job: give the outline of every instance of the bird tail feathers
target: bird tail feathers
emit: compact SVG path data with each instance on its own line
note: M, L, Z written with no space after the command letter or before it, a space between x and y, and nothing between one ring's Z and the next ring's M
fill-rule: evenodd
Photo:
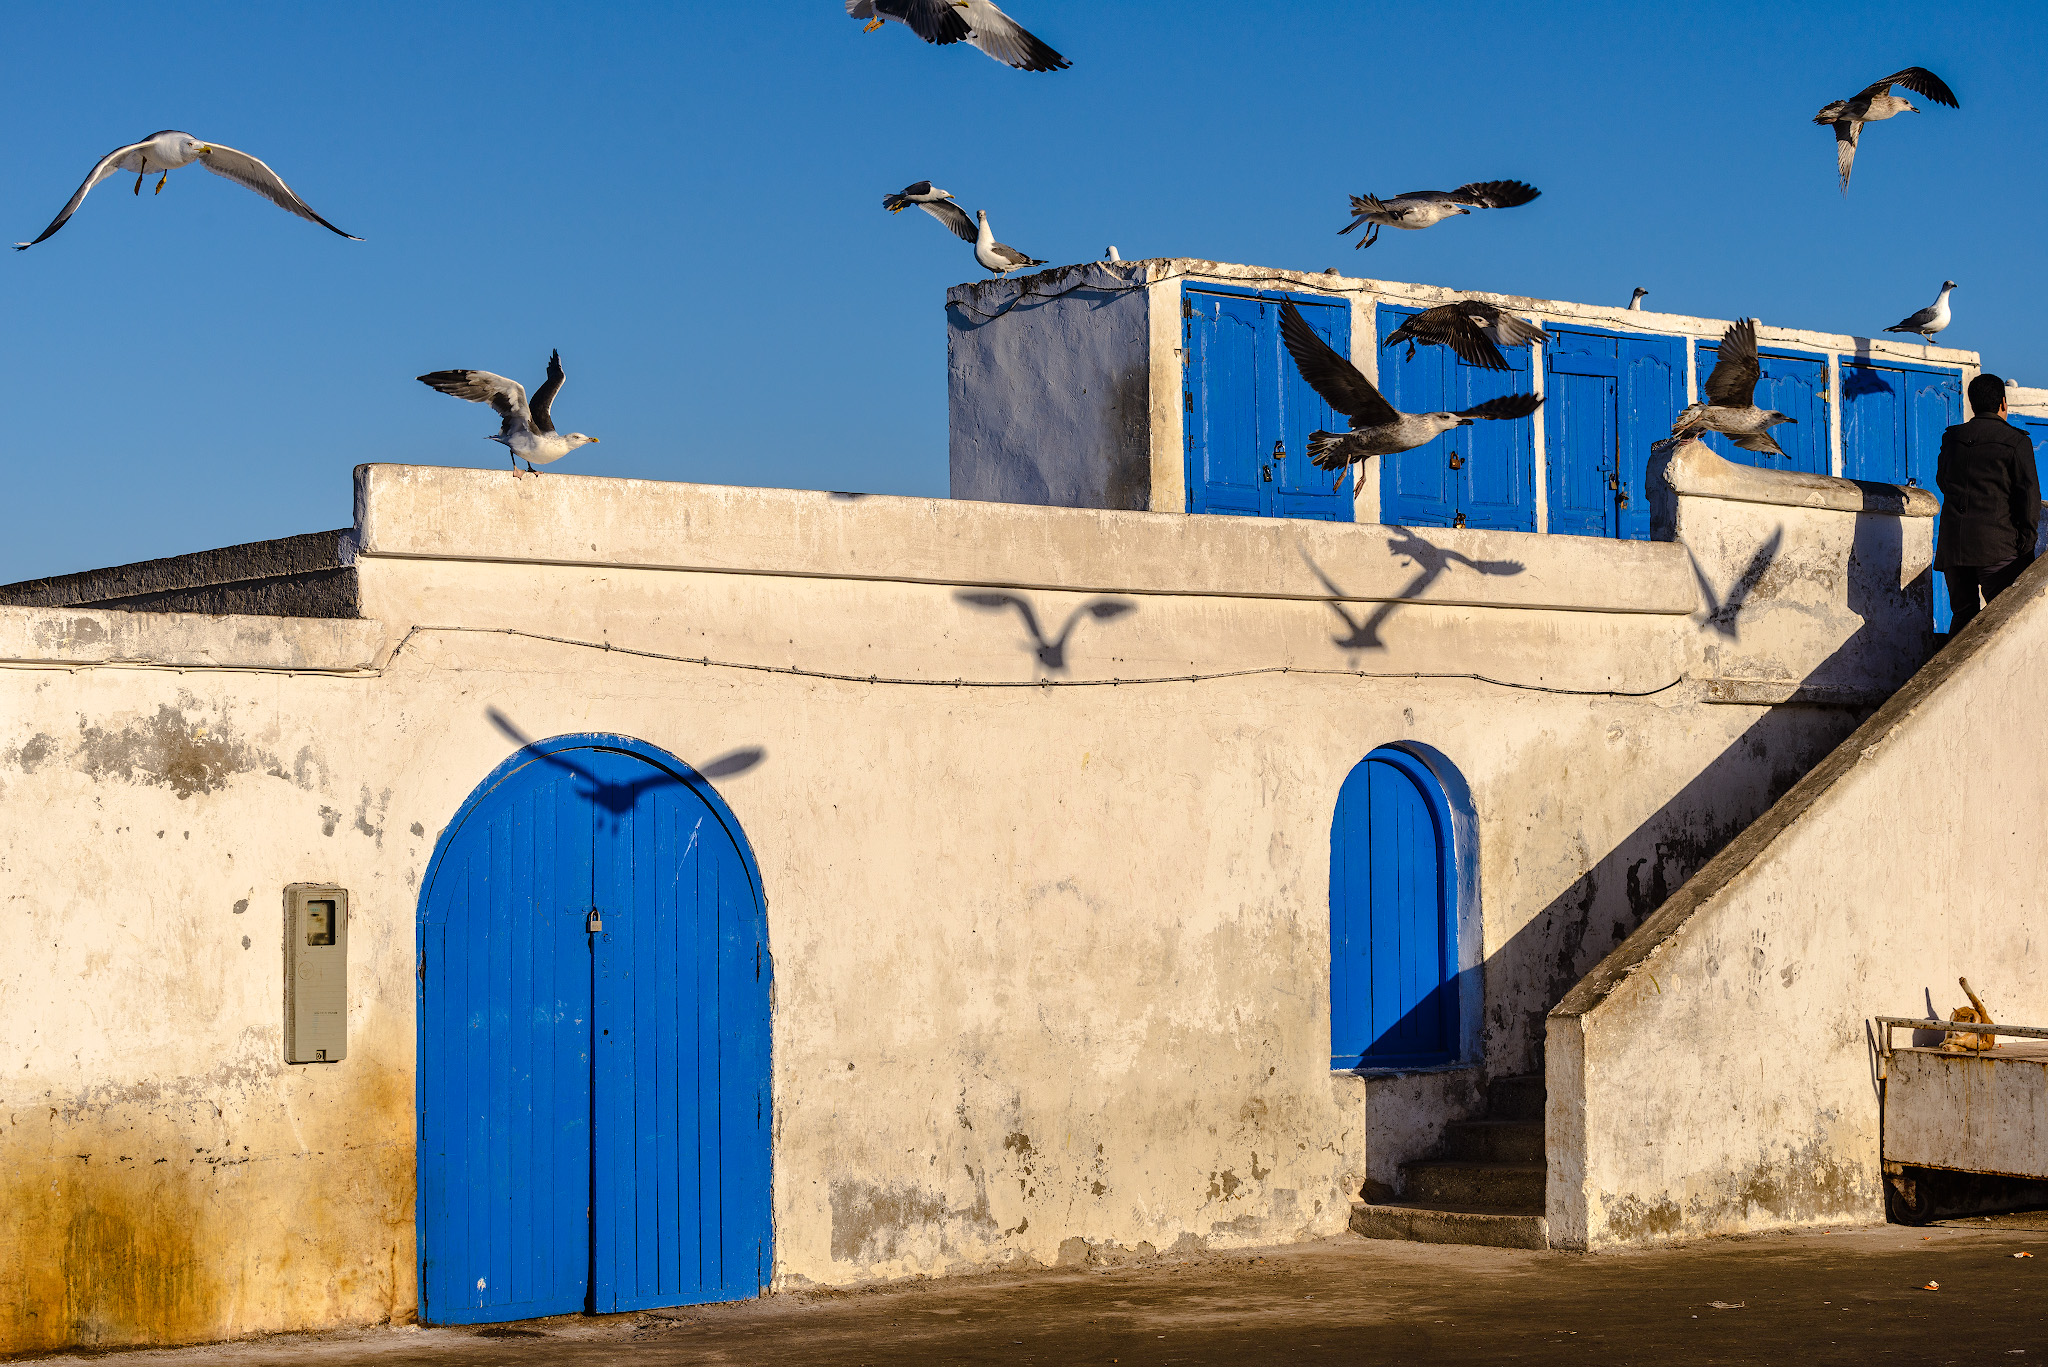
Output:
M1306 448L1313 464L1318 468L1329 471L1341 470L1351 463L1349 459L1339 455L1337 449L1346 434L1339 434L1317 429L1309 435Z

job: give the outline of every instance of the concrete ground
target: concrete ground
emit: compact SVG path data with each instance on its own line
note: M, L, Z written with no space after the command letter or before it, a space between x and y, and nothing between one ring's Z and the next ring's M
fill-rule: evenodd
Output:
M1655 1252L1589 1256L1342 1239L1315 1244L1089 1269L992 1274L846 1292L801 1292L733 1304L598 1318L567 1317L480 1329L395 1328L121 1354L121 1364L370 1364L374 1367L644 1367L707 1363L900 1364L1115 1364L1119 1367L1262 1363L1771 1364L1909 1362L1920 1365L2048 1360L2048 1214L1962 1219L1919 1230L1895 1226L1717 1241Z

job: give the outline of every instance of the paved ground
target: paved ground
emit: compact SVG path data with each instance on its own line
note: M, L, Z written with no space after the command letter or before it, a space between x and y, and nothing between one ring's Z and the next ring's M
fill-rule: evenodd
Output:
M2048 1215L1961 1220L1925 1230L1891 1227L1719 1241L1651 1253L1587 1256L1374 1242L1356 1239L1100 1270L1050 1271L951 1279L852 1293L798 1293L731 1305L601 1318L569 1317L482 1330L397 1328L346 1334L283 1337L224 1347L119 1354L121 1366L369 1363L373 1367L667 1367L671 1364L1041 1364L1346 1364L1408 1363L1659 1364L1959 1363L1979 1367L2048 1357Z

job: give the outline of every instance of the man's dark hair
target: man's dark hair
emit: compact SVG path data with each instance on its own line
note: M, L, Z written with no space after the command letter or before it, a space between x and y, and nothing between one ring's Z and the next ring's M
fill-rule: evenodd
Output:
M1967 392L1969 401L1974 414L1980 416L1995 415L2006 398L2006 383L2002 378L1989 374L1981 374L1970 382Z

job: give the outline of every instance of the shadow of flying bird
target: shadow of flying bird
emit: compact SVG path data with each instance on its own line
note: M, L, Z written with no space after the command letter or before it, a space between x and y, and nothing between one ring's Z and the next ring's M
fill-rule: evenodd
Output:
M1082 605L1068 615L1057 637L1048 640L1030 603L1017 595L1001 592L962 592L955 595L957 601L984 609L995 610L1010 607L1017 611L1033 640L1037 661L1050 671L1063 672L1067 669L1066 646L1075 628L1084 617L1106 622L1136 610L1136 604L1112 599L1096 599Z
M1688 548L1687 553L1707 608L1707 615L1702 626L1732 641L1739 637L1735 619L1776 558L1785 533L1781 526L1760 546L1731 587L1725 600L1719 596L1697 559Z
M495 706L486 707L485 716L497 730L538 761L567 772L580 781L579 795L610 812L615 819L630 810L643 792L663 786L685 786L674 776L658 769L646 777L627 784L609 782L561 752L543 753L534 748L539 744ZM690 766L694 773L708 781L745 772L759 764L766 757L763 746L741 747L699 766Z
M1394 599L1378 604L1363 622L1354 618L1339 602L1326 600L1326 604L1346 626L1348 635L1331 639L1334 645L1344 650L1385 649L1377 633L1387 618L1403 601L1421 594L1454 563L1486 576L1515 576L1525 571L1525 563L1512 560L1476 560L1462 553L1430 543L1408 528L1393 528L1396 534L1387 541L1389 552L1415 562L1419 572L1396 592ZM1333 598L1349 597L1304 551L1300 551L1303 561Z

